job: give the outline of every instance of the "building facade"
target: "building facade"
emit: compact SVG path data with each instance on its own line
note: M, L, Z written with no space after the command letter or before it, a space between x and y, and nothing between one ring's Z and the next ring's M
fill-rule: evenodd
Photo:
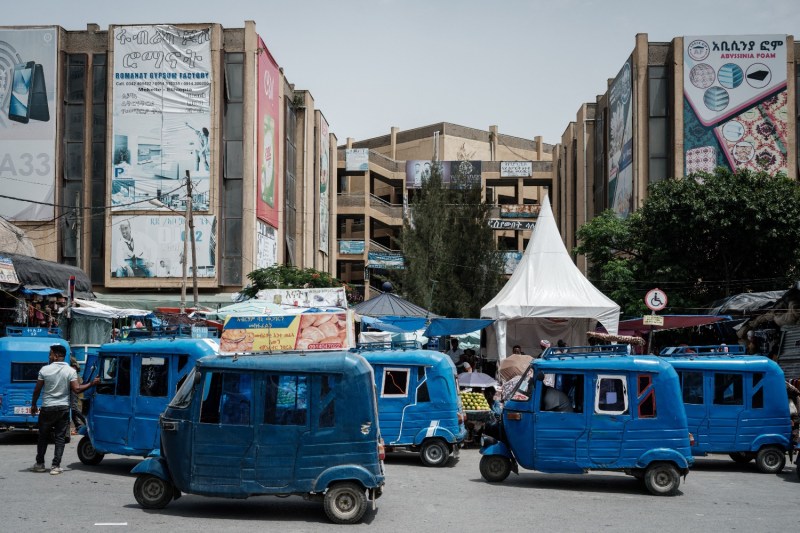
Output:
M392 127L388 135L360 141L348 139L346 145L340 146L338 155L336 232L337 238L337 277L353 285L365 287L365 299L375 294L376 288L370 289L371 271L402 268L400 237L408 206L421 184L426 168L434 159L442 163L445 184L454 176L465 176L481 184L484 200L494 205L491 220L498 248L506 254L508 274L520 259L530 236L540 203L552 183L551 162L553 146L544 143L540 137L531 140L500 134L496 126L481 130L448 123L440 123L404 131Z
M582 104L553 151L554 212L566 245L571 249L577 245L576 232L579 227L607 209L613 209L621 218L639 208L646 198L649 185L664 179L686 176L698 172L712 172L718 165L733 170L746 169L782 173L793 179L798 178L798 90L800 78L800 47L790 35L677 36L669 42L649 42L647 34L637 34L632 53L608 82L608 90L590 103ZM578 257L578 266L585 270L585 258Z
M236 291L248 283L247 274L257 268L283 263L335 272L335 236L330 233L338 212L327 182L337 167L336 137L309 91L294 88L250 21L241 28L224 28L217 23L110 26L107 30L90 23L84 31L69 31L59 27L0 27L0 95L5 113L0 115L0 146L5 158L0 167L0 214L27 232L41 258L79 267L89 275L96 291L106 296L117 295L144 308L175 301L185 279L195 277L205 300L211 295Z

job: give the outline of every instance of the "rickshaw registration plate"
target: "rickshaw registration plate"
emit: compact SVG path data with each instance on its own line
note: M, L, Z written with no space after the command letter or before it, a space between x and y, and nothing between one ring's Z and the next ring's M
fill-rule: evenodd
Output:
M14 409L14 414L30 414L31 410L31 408L27 406L15 406Z

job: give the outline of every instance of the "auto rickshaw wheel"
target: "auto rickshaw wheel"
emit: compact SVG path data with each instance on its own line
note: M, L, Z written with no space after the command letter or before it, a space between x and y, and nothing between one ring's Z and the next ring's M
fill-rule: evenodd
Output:
M677 469L674 465L667 463L657 463L649 466L646 471L644 479L645 485L649 492L655 495L661 495L670 496L677 493L680 483L680 475Z
M441 467L445 465L449 458L450 452L447 445L442 441L438 439L434 439L424 442L421 448L420 455L421 460L425 466L436 467Z
M363 516L367 508L367 502L365 490L361 485L353 482L342 482L334 485L325 493L324 500L324 507L326 514L331 521L338 524L351 524L359 522Z
M140 505L147 509L163 509L173 499L174 491L172 484L153 475L146 474L137 477L133 490L135 498Z
M503 481L507 478L511 471L511 459L500 455L485 455L481 458L479 467L482 477L487 481L491 483L498 483Z
M104 454L97 452L88 436L84 436L79 442L77 448L77 454L79 459L83 464L90 465L97 465L103 460Z
M749 452L735 452L730 454L729 453L730 458L737 463L744 464L748 463L754 459L754 455Z
M758 468L762 473L776 474L782 471L785 465L786 460L784 451L778 447L770 446L760 449L757 455L756 460Z

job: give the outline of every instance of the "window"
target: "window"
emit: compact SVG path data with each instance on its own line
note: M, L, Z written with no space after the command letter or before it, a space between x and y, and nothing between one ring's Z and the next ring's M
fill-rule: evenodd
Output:
M714 375L714 404L719 405L743 405L743 376L739 374L732 374L718 373Z
M566 374L556 373L554 374L546 374L543 384L540 407L540 411L572 412L583 413L583 387L584 379L582 374Z
M386 368L383 373L383 381L381 395L383 397L406 397L408 392L409 371L408 369Z
M306 425L307 421L308 397L308 376L284 375L271 375L267 377L266 396L266 401L264 419L264 424L281 425Z
M628 402L626 380L625 376L599 375L596 386L595 413L602 414L624 414L628 412Z
M139 392L141 396L148 397L166 397L168 393L169 369L168 360L164 357L142 357L141 363Z
M638 376L637 383L638 417L641 418L652 418L656 416L656 411L655 390L652 384L652 376L648 374L643 374Z
M250 425L252 387L252 375L244 373L220 372L209 372L205 374L201 409L200 422L204 423L228 425Z
M752 388L753 392L752 399L752 409L760 409L764 407L764 396L763 387L761 384L764 374L762 373L752 373Z
M663 66L648 66L648 122L649 144L648 148L649 164L649 183L653 183L669 177L670 168L669 159L671 151L670 144L671 135L670 126L670 112L668 103L670 95L669 74L668 69Z
M178 387L177 393L169 404L170 407L179 408L185 408L190 404L193 394L195 382L194 384L195 369L192 369L182 380Z
M100 366L100 376L101 382L96 388L97 394L124 396L130 396L130 357L106 357L101 359Z
M335 388L336 380L334 376L323 375L320 379L321 383L320 388L320 404L321 408L319 418L319 428L335 427Z
M679 373L683 397L683 402L686 404L704 404L703 372L682 372Z
M417 388L417 397L416 402L421 403L430 402L430 396L427 384L427 381L423 381Z
M38 374L41 368L47 364L46 362L24 363L17 363L11 362L11 382L36 382L38 379Z

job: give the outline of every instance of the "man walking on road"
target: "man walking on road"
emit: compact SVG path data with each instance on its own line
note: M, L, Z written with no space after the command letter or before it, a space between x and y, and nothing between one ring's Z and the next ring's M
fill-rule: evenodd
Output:
M99 378L95 378L92 382L78 384L77 372L65 362L66 349L63 345L53 344L50 349L50 363L41 369L35 386L31 403L31 415L36 416L39 412L38 425L38 436L36 464L30 469L35 472L46 472L44 459L47 448L50 432L54 431L55 447L50 474L54 476L63 472L60 465L64 449L66 433L69 423L70 399L70 391L78 394L100 382ZM39 396L43 390L41 411L36 407Z

